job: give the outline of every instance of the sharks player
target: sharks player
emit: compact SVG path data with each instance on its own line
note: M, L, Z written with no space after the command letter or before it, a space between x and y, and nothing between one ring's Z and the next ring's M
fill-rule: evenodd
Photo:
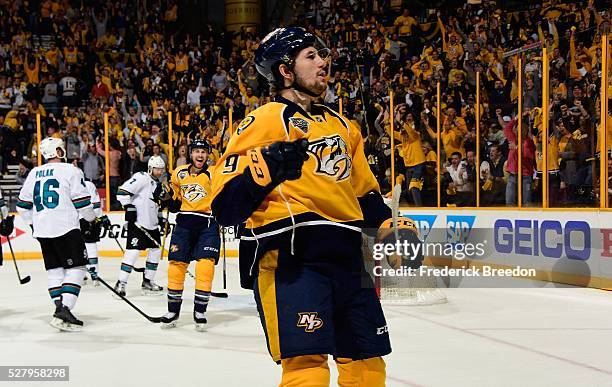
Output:
M97 244L100 240L100 235L101 227L109 228L111 224L109 218L103 214L101 207L101 202L99 194L94 184L90 181L84 181L91 198L91 202L97 219L92 224L81 217L80 224L87 251L88 261L87 269L91 276L94 286L99 286L99 281L97 280L98 268L98 249Z
M148 173L140 172L136 173L132 177L119 187L117 197L125 209L125 220L127 224L127 245L118 280L114 289L120 294L125 296L126 292L125 288L130 274L141 251L148 250L144 277L141 287L144 295L163 295L163 287L156 285L154 279L161 256L161 243L160 232L158 227L162 218L158 201L160 190L159 178L165 173L165 161L159 156L152 156L148 162Z
M66 153L62 139L48 137L40 142L40 152L48 163L32 169L20 191L17 207L24 221L32 227L34 236L40 243L48 279L48 287L49 293L56 306L51 325L61 330L73 331L80 330L84 324L71 313L77 301L86 271L87 259L85 244L79 228L79 216L91 223L96 217L91 204L90 194L85 185L83 171L65 162Z
M196 139L189 146L190 164L177 168L172 175L170 197L168 205L171 212L178 212L176 219L176 226L173 232L170 245L168 275L168 312L162 319L162 328L168 328L175 327L178 319L182 303L182 297L186 272L190 262L195 261L196 284L195 289L193 317L198 331L203 331L207 322L205 315L210 296L214 274L214 269L219 257L220 238L218 225L211 214L211 174L208 169L207 160L211 151L211 147L205 140Z

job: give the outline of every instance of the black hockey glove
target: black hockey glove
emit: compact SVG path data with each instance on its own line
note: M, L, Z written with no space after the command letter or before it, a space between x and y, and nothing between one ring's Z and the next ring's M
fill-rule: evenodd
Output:
M125 221L128 223L136 223L137 219L137 213L136 208L135 206L130 204L131 205L128 205L124 206L125 212Z
M8 236L13 232L14 226L14 215L8 215L0 224L0 235L4 236Z
M174 195L172 188L168 182L164 182L162 183L157 183L156 189L154 191L153 195L153 199L158 205L166 208L168 204L172 199Z
M107 229L112 225L110 220L107 215L103 215L103 216L97 219L97 222L103 227Z
M94 235L96 227L95 226L95 222L89 222L82 218L79 220L80 224L80 229L82 234L85 239L91 239Z
M300 139L292 142L277 142L265 147L252 149L247 152L248 164L248 170L250 174L252 182L261 187L275 186L287 180L298 180L301 176L303 163L308 159L308 139Z
M88 269L89 274L90 273L92 280L98 280L98 275L94 267L92 267Z

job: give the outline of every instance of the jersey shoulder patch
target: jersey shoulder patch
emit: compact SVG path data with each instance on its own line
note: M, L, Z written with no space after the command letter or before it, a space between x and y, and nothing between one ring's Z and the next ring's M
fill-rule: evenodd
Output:
M309 123L306 119L299 117L291 117L287 120L289 120L290 126L291 126L299 130L305 134L308 133L309 127Z
M238 126L237 129L237 135L239 135L245 130L255 121L255 117L251 115L249 115L244 118Z

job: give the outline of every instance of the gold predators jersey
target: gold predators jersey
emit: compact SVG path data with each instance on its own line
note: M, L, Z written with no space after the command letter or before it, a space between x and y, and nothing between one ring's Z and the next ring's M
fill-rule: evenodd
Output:
M215 167L213 186L213 198L220 194L226 184L242 173L248 165L246 154L247 150L281 141L293 141L303 138L309 139L308 152L309 156L302 168L302 176L297 180L283 182L271 191L247 221L246 227L252 229L268 225L272 228L276 228L271 223L291 218L293 223L300 223L301 214L311 213L324 222L336 224L354 222L364 220L358 199L372 191L380 192L379 185L371 171L364 153L361 131L347 119L323 105L313 104L311 112L307 113L298 105L281 97L277 97L276 102L269 103L251 112L241 123L229 141L227 149ZM279 227L287 222L279 222Z
M187 164L177 168L173 173L171 179L171 184L174 194L173 199L181 202L180 207L180 211L177 217L177 224L195 223L202 221L202 217L207 218L211 218L211 203L212 199L211 190L211 175L206 165L199 173L195 174L190 173L191 164Z

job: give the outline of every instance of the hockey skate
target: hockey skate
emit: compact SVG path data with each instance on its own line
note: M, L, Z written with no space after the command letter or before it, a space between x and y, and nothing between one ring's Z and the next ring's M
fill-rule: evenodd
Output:
M83 322L79 320L73 315L68 307L64 305L60 302L56 302L56 310L50 323L50 325L56 328L61 331L68 331L70 332L81 331L83 327Z
M177 326L177 322L179 317L179 313L167 312L161 319L161 329L169 329L174 328Z
M205 332L207 327L206 325L208 320L204 317L204 313L196 312L194 312L193 317L194 317L195 327L196 331L201 332Z
M144 295L154 295L158 296L164 294L164 289L163 287L156 284L150 280L145 278L143 282L141 287L143 296Z
M116 286L115 284L114 290L119 294L124 297L126 296L126 292L125 288L126 284L119 281L117 281ZM115 298L120 299L122 298L114 294L114 296Z

